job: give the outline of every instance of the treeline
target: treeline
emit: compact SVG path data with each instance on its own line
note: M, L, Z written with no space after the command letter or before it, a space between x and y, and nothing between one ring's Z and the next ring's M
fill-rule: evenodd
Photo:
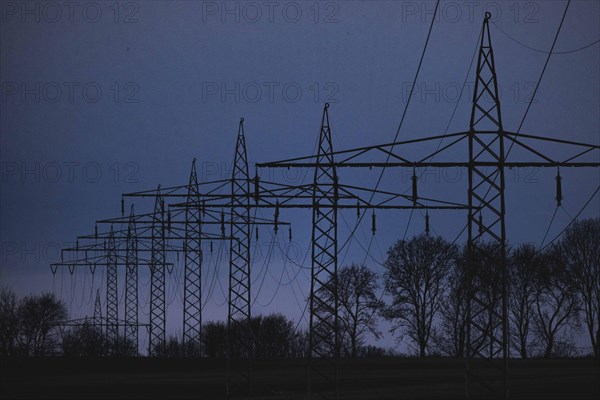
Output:
M0 355L14 355L35 356L48 354L60 344L58 328L67 318L68 313L66 305L55 298L53 294L43 294L39 296L27 296L19 300L13 291L3 288L0 292Z
M492 243L478 243L469 261L466 246L459 247L439 237L419 236L407 241L399 240L388 251L384 279L385 287L392 301L381 306L381 315L392 323L392 329L401 340L405 335L419 356L438 354L461 358L465 356L467 328L467 299L472 292L491 307L479 307L475 301L471 302L473 324L478 326L477 334L472 335L472 350L481 355L495 355L500 349L493 339L501 337L502 289L501 248ZM596 218L573 223L563 234L561 240L541 250L528 243L506 250L510 354L517 357L565 357L577 355L577 337L589 337L594 357L600 358L600 219Z
M472 335L472 349L481 355L495 355L501 350L494 339L501 335L503 277L500 248L490 243L477 243L474 252L436 236L419 235L408 240L399 240L388 249L384 275L380 276L365 265L351 265L339 269L336 279L325 284L320 293L326 304L334 305L333 293L338 292L340 353L344 357L395 355L393 351L365 344L370 336L378 340L382 335L381 321L387 320L398 343L406 344L420 357L439 355L460 358L466 357L468 300L474 293L490 307L479 307L472 301L472 325L478 325L478 335ZM574 222L556 243L540 250L527 243L506 250L510 351L512 357L565 357L578 355L576 338L587 336L591 342L593 355L600 359L600 218ZM64 327L68 308L52 295L30 296L18 300L12 291L4 289L0 293L0 350L3 355L41 355L56 352L68 355L100 356L105 355L139 355L129 342L108 343L101 325L89 320L72 327ZM218 358L226 357L229 339L233 357L270 358L292 358L307 357L309 335L281 313L254 317L249 321L233 324L229 332L224 322L203 323L199 349L185 349L178 338L170 337L163 348L153 351L163 357L200 356Z
M95 357L108 356L139 356L138 349L122 338L115 343L108 340L102 322L91 319L68 325L63 324L67 317L67 307L50 293L39 296L31 296L18 300L13 292L3 288L0 293L1 355L31 356L54 355ZM154 349L154 353L160 357L182 357L197 356L213 358L226 358L229 340L231 340L231 357L236 358L273 359L306 357L308 350L308 332L296 329L297 325L282 314L271 314L264 316L256 316L247 321L233 324L228 332L226 323L219 320L203 324L199 349L186 348L178 337L172 336L168 338L163 348ZM391 351L375 346L359 346L357 356L372 356L391 355Z

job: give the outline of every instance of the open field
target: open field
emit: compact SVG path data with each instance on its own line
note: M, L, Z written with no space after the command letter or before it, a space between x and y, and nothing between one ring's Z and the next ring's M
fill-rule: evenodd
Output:
M132 359L105 358L95 359L75 359L50 357L34 359L0 358L0 398L51 398L74 399L125 398L145 399L176 398L225 399L226 365L223 360L163 359L136 358ZM345 399L453 399L464 398L464 361L446 359L375 358L371 359L345 360L340 365L340 396ZM510 392L513 399L600 399L600 364L591 359L565 359L561 360L511 360ZM279 360L275 361L254 361L250 369L251 386L240 372L248 371L247 364L233 369L238 372L232 376L232 397L252 399L305 399L307 383L307 360ZM482 375L497 376L494 368L484 370ZM482 392L482 398L492 398L487 392ZM331 385L321 380L323 387Z

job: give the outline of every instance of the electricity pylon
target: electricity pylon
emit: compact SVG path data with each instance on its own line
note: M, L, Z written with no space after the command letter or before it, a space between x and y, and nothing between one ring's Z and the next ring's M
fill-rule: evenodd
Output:
M165 235L164 200L161 196L159 184L156 192L154 212L152 215L151 263L150 268L151 277L150 298L150 311L149 352L150 356L159 355L164 351L166 331L166 312L165 289L166 258L165 249Z
M196 168L196 159L192 163L189 180L187 202L191 205L185 208L185 236L183 245L184 255L184 275L183 338L184 351L187 356L199 356L201 352L201 327L202 323L201 310L201 290L202 256L201 239L202 229L200 196Z

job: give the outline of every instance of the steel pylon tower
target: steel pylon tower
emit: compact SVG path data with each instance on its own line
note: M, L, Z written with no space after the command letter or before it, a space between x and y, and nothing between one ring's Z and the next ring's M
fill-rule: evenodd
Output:
M202 261L201 238L201 213L199 195L198 181L196 169L196 159L193 159L189 180L187 201L190 206L185 208L185 236L183 245L184 247L184 293L183 338L184 350L186 356L199 356L201 348L201 275Z
M490 13L485 13L478 57L468 140L469 157L468 172L468 257L467 286L468 290L467 309L467 362L466 381L467 397L473 396L473 384L482 383L481 375L476 374L477 369L470 360L474 358L491 359L503 359L502 365L497 365L502 372L502 377L494 382L488 382L486 386L508 397L507 377L508 371L508 302L506 257L505 198L505 141L494 57L489 28ZM499 381L501 387L494 388Z
M159 185L156 192L154 211L152 216L151 257L150 273L151 271L150 316L150 328L149 353L151 356L156 355L160 355L164 349L165 343L166 319L165 286L165 243L164 200L161 195Z
M337 285L337 229L338 179L333 157L333 150L328 111L329 104L326 104L323 111L316 162L312 195L312 258L310 304L309 351L309 393L318 377L324 378L329 390L333 381L336 397L338 393L338 380L337 361L339 354L338 300ZM315 358L323 358L327 361L333 361L333 380L330 371L323 365L317 365Z
M126 243L126 280L125 303L125 331L124 335L127 346L131 346L133 351L137 354L138 348L138 290L138 245L134 207L132 203L128 224Z
M99 287L96 291L96 295L95 299L93 317L93 326L101 331L102 331L102 310L100 292L100 291Z
M246 321L250 319L250 210L250 182L243 122L242 117L239 124L232 176L232 186L230 232L230 258L229 281L228 322L229 327L234 324Z
M231 379L233 351L234 345L238 349L249 348L249 343L234 343L232 335L234 329L242 330L245 324L249 328L250 312L250 298L251 294L250 279L250 239L251 235L250 216L250 183L243 119L241 117L238 129L231 183L230 242L229 287L227 331L227 396L231 395L231 389L232 383ZM250 384L250 365L248 364L247 377L247 383Z
M114 350L117 346L119 337L118 314L118 275L117 266L118 262L117 255L117 250L115 236L113 226L111 225L107 249L107 266L106 309L106 334L108 343Z

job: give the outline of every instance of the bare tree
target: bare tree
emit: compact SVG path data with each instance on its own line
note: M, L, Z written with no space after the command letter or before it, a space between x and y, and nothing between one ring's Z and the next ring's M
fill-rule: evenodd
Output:
M401 240L397 242L390 248L386 262L387 271L385 275L386 288L393 298L392 303L384 309L384 316L394 324L392 331L402 330L417 344L419 357L425 357L432 332L433 321L440 312L447 287L446 277L455 260L457 250L455 245L449 244L444 238L421 235L407 241Z
M227 328L226 323L219 321L205 323L202 330L202 349L206 357L213 358L224 358L226 354L226 340Z
M18 301L14 292L7 288L0 288L0 354L5 355L10 355L15 353L16 349L18 334L19 323L18 312Z
M509 265L509 294L510 322L512 341L512 345L522 358L528 358L531 344L531 338L536 298L536 286L535 282L537 271L542 268L542 259L533 245L526 244L518 247L511 255Z
M377 329L378 311L382 308L382 303L377 297L376 292L379 286L377 281L378 277L376 273L370 270L366 266L354 264L341 268L338 272L339 321L342 335L342 342L347 353L352 357L356 357L358 348L364 344L365 333L370 333L378 340L381 336L381 332Z
M538 271L535 282L536 286L535 305L535 331L540 344L542 353L545 358L549 358L555 354L555 347L560 338L560 333L565 333L566 329L578 326L579 308L576 283L573 272L569 267L559 246L552 246L544 255L544 261Z
M18 310L20 331L19 338L20 345L25 353L29 355L42 355L47 354L52 344L52 333L67 317L67 308L64 303L56 299L53 294L46 293L39 296L28 296L22 299L19 303Z
M559 246L564 258L573 274L577 291L582 301L582 305L584 318L591 342L595 357L600 359L600 218L576 221L564 234Z
M447 281L448 289L444 297L440 311L440 322L433 337L437 350L441 353L457 358L464 358L466 346L466 327L467 321L466 316L467 294L465 282L466 262L466 248L457 257L456 261L451 268L447 277Z
M62 340L62 350L64 355L69 356L88 356L86 357L105 356L109 354L109 345L104 334L100 328L93 325L90 321L86 320L82 324L75 327L66 332Z

